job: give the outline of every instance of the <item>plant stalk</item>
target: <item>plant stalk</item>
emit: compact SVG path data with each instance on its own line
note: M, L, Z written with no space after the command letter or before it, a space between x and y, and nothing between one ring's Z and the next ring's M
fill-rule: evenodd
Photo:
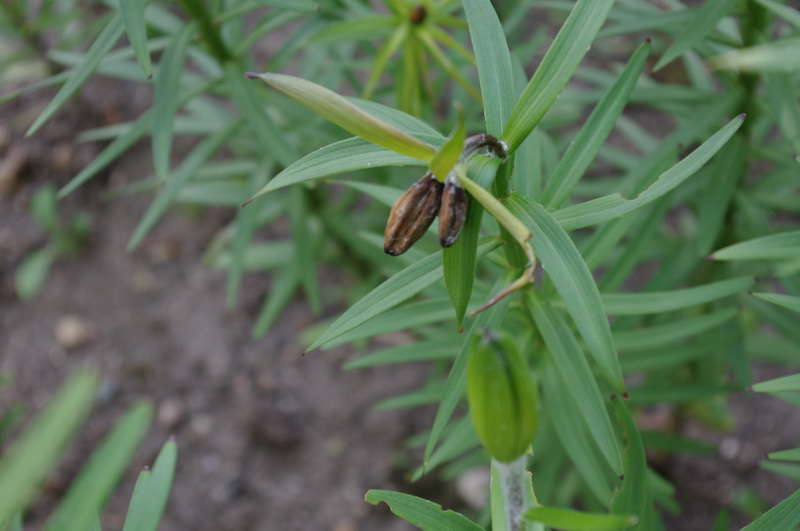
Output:
M525 520L524 515L528 510L538 505L531 482L531 475L527 469L527 454L524 454L508 464L492 459L491 464L491 505L492 529L496 531L539 531L543 529L541 525Z

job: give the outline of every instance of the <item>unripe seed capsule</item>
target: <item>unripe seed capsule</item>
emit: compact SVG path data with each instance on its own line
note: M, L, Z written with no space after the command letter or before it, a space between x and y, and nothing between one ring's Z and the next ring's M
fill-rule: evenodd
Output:
M451 175L445 180L439 213L439 239L442 247L450 247L455 243L466 219L468 204L468 200L465 192L457 178Z
M525 361L511 340L488 336L476 338L471 349L467 372L470 415L480 441L491 456L500 462L510 462L522 455L532 442L538 426L538 397L535 383Z
M410 248L426 231L439 211L442 193L443 185L429 172L405 191L397 200L392 208L386 225L384 237L384 249L387 254L398 256Z

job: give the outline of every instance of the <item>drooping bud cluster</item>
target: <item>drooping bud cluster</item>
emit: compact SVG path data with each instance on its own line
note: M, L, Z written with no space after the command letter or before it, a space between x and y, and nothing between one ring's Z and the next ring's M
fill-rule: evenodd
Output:
M470 352L467 371L467 387L470 415L477 434L486 451L498 461L509 462L524 454L534 438L538 425L538 397L535 383L524 359L509 338L499 338L486 334L475 339Z
M429 171L401 195L392 207L385 229L384 240L384 249L387 254L397 256L408 250L428 229L437 215L439 216L439 238L442 247L449 247L454 244L465 222L468 202L466 194L457 179L452 176L447 178L444 183L437 180Z

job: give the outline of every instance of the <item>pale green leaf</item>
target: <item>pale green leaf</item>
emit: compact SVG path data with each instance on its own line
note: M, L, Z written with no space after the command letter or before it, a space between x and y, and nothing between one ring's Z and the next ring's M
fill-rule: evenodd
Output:
M800 313L800 297L782 294L766 293L753 293L753 295L761 299L776 305L781 306L792 311Z
M0 464L0 490L3 494L0 498L0 528L4 527L18 512L25 508L48 473L54 470L59 456L73 433L86 417L91 407L98 382L95 372L80 372L70 377L33 421L31 425L4 454Z
M382 502L386 503L394 514L424 531L484 531L481 527L464 516L451 510L444 511L441 506L430 501L414 496L397 492L373 489L368 491L365 496L365 500L371 504L376 505Z
M524 516L527 520L541 523L554 528L571 531L616 531L625 529L637 523L638 519L634 516L624 515L580 512L568 509L539 506L528 510Z
M780 233L764 236L729 246L715 252L710 256L716 260L774 260L800 258L800 231L788 231Z
M129 506L124 524L123 531L156 531L167 501L172 484L177 458L177 448L175 442L171 440L164 444L152 469L146 469L140 473Z
M120 0L120 9L128 38L135 53L138 61L146 77L152 76L152 68L151 61L148 49L145 19L144 16L145 7L149 0Z
M750 524L741 529L743 531L770 531L795 529L800 522L800 490L798 490L762 515Z
M771 392L794 391L800 391L800 373L787 376L781 377L766 381L757 383L752 386L753 390L757 392Z
M716 282L701 286L670 291L652 292L601 294L606 313L613 315L642 315L672 311L702 304L746 291L752 284L754 280L750 277L741 277Z
M703 41L704 37L715 29L720 20L736 4L731 0L706 0L702 7L693 9L689 22L665 51L653 69L655 71L659 70L690 49Z

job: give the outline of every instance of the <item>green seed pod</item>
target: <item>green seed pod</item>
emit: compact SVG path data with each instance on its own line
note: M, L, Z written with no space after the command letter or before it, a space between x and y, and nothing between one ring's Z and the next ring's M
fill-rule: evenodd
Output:
M477 337L472 346L468 364L468 397L471 419L481 442L491 456L500 462L510 462L522 455L532 442L538 425L538 396L536 386L525 361L509 338L499 339L488 334Z
M397 200L392 208L385 228L384 249L386 253L395 256L402 254L424 235L439 211L443 186L429 171L425 176L411 186Z

